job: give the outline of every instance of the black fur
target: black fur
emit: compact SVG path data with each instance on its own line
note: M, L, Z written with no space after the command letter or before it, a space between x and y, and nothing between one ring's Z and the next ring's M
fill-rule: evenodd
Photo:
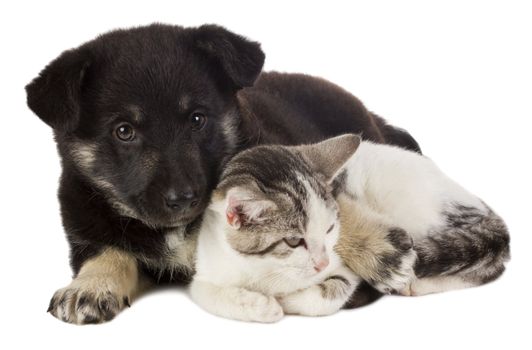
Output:
M362 281L357 287L353 293L350 298L343 307L345 309L350 309L362 307L370 304L381 298L384 294L373 288L367 281Z
M410 150L421 153L421 148L417 142L407 131L384 123L383 119L372 113L371 113L376 119L377 124L381 130L382 136L389 143Z
M371 141L394 144L419 151L417 143L407 133L386 124L384 120L367 111L360 101L344 90L324 80L300 74L260 73L264 60L260 45L214 25L192 28L156 24L149 26L109 32L75 49L66 51L48 65L26 88L28 106L45 122L53 128L63 166L59 195L64 226L71 248L71 261L74 272L78 272L84 261L108 246L115 246L139 256L162 260L165 232L169 227L194 225L204 209L227 159L241 150L255 145L272 143L291 144L311 143L344 133L357 133ZM116 137L116 129L125 123L132 126L135 132L133 141L123 142ZM195 131L194 115L206 115L207 121L203 129ZM186 192L195 198L187 204L168 206L169 196L185 203Z

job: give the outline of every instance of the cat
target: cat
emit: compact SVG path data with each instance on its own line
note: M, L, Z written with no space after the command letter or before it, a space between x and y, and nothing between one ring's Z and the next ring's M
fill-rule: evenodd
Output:
M217 315L246 321L275 322L287 314L315 316L332 314L342 308L360 304L366 297L357 293L366 282L384 294L395 292L404 295L419 295L486 283L498 277L504 270L504 264L509 258L509 235L503 220L481 201L448 178L426 157L392 146L378 145L365 141L354 135L344 135L312 145L296 146L260 146L241 153L229 162L203 221L198 240L195 276L190 288L192 298L202 307Z
M352 158L347 163L343 171L336 179L338 193L342 193L340 201L342 227L347 231L341 235L336 250L346 264L368 281L379 280L388 275L390 271L367 268L383 248L365 249L364 244L378 242L376 236L385 234L387 228L392 225L406 231L412 237L417 258L414 267L414 273L406 286L396 285L381 286L381 290L407 295L421 295L481 285L498 278L505 269L505 263L510 259L509 234L503 219L480 199L449 178L428 157L396 147L383 146L363 141ZM385 253L391 262L388 267L393 269L393 254ZM372 234L373 241L364 241L364 236Z
M338 205L333 195L333 184L335 176L353 154L360 143L360 139L352 136L307 147L261 146L240 153L228 163L203 219L198 238L196 260L196 272L190 287L190 293L193 300L209 312L225 317L246 321L269 322L277 321L285 314L298 314L312 316L329 315L344 307L357 307L373 301L380 296L360 278L354 270L346 267L334 249L338 241L340 226ZM397 259L395 269L381 279L375 277L371 282L382 289L398 285L403 286L411 275L415 254L412 248L412 240L403 230L391 228L389 236L375 236L378 241L374 246L383 247ZM385 270L389 261L383 260L366 269Z

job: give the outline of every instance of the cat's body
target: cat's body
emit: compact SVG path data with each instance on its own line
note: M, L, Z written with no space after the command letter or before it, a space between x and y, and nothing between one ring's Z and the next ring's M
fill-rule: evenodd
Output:
M509 255L509 236L503 221L479 199L448 178L426 157L394 147L363 142L355 135L344 135L313 145L293 147L279 146L260 146L241 153L229 162L204 218L199 234L195 276L191 286L191 297L208 311L226 317L251 321L271 322L280 319L286 313L309 315L325 315L333 313L343 307L357 304L357 287L367 282L383 293L398 292L405 295L422 294L482 284L499 276Z
M345 167L343 190L346 195L354 200L352 211L343 216L353 216L355 211L365 218L374 217L378 221L404 229L413 238L417 259L415 270L416 277L406 289L399 291L400 293L418 295L483 284L496 278L504 271L504 263L509 257L509 236L504 222L480 199L449 178L427 157L395 147L383 146L363 141ZM345 242L341 239L337 249L348 264L359 264L351 261L353 242ZM352 231L356 224L352 222L348 224L344 222L343 229ZM347 232L346 237L356 237L353 232Z
M190 288L192 298L205 309L220 316L249 321L271 322L280 319L284 313L318 316L334 313L344 306L357 307L373 301L378 296L353 271L345 266L333 248L337 244L340 227L337 204L334 198L331 184L337 172L356 149L361 139L353 136L308 147L261 146L242 152L229 162L204 217L199 235L196 262L196 273ZM391 244L391 250L400 251L398 259L405 261L404 268L390 274L375 284L404 279L411 270L414 259L411 240L403 231L392 236L399 239ZM378 237L386 245L388 237ZM385 268L377 263L374 268ZM402 251L396 244L403 244Z
M440 171L434 163L429 158L395 147L382 147L370 142L361 142L357 151L345 166L347 172L345 188L345 192L353 197L358 203L366 205L379 213L385 214L392 220L394 224L404 229L414 238L420 238L425 236L431 228L440 226L445 223L445 217L440 214L455 202L465 206L480 208L487 214L487 209L480 199L468 192Z

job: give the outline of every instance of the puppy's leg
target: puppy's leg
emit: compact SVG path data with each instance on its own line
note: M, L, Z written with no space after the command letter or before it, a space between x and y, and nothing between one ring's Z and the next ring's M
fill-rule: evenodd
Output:
M297 314L307 316L323 316L335 313L347 304L360 281L361 280L348 269L343 267L336 271L322 283L278 298L279 302L282 306L285 313L290 314Z
M356 274L383 293L387 293L403 291L409 284L410 280L414 278L414 265L416 261L416 253L413 248L413 240L405 231L390 224L386 218L344 195L340 195L337 199L340 207L340 214L341 228L339 241L335 249L346 265Z
M68 286L57 291L52 298L48 311L54 316L66 322L77 324L99 323L111 320L125 307L129 305L139 288L139 274L136 259L131 255L123 251L112 248L107 248L98 255L86 261L82 266L78 274Z
M251 291L243 288L231 287L223 287L201 280L194 280L190 287L190 293L192 298L197 304L210 313L223 317L237 320L268 323L279 321L283 316L283 310L277 301L274 297Z

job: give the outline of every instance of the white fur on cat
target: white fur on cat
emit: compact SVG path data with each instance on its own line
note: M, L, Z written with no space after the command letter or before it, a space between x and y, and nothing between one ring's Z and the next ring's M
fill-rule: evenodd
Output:
M358 205L385 217L386 221L405 230L417 241L432 234L438 234L439 230L447 224L444 212L453 210L452 205L457 204L476 208L481 212L487 214L489 209L480 199L468 191L444 174L431 159L416 153L404 150L400 148L363 141L355 153L347 163L345 167L347 172L346 181L346 192L355 198ZM404 295L420 295L470 287L474 284L456 277L442 277L423 279L417 279L413 274L409 287L397 291Z
M477 208L487 213L487 208L482 201L448 177L438 168L434 162L425 156L396 147L363 141L346 165L347 175L346 191L354 196L359 204L367 206L376 212L386 216L393 224L404 229L415 239L427 235L434 228L444 225L445 217L440 214L446 210L448 205L456 203Z
M309 217L306 240L309 249L299 247L287 258L281 259L269 256L244 256L233 250L226 240L226 231L232 229L226 218L227 199L213 202L206 212L198 240L196 274L190 288L192 299L209 312L224 317L246 321L273 322L282 318L284 313L294 313L308 315L325 315L333 313L340 309L345 300L323 302L320 289L317 285L328 277L339 273L350 281L349 296L354 290L359 280L352 272L343 267L341 260L333 250L339 235L336 213L327 208L310 187L306 186L310 196L308 211ZM328 259L328 264L320 273L313 269L317 259ZM335 226L330 233L325 233L333 222Z

